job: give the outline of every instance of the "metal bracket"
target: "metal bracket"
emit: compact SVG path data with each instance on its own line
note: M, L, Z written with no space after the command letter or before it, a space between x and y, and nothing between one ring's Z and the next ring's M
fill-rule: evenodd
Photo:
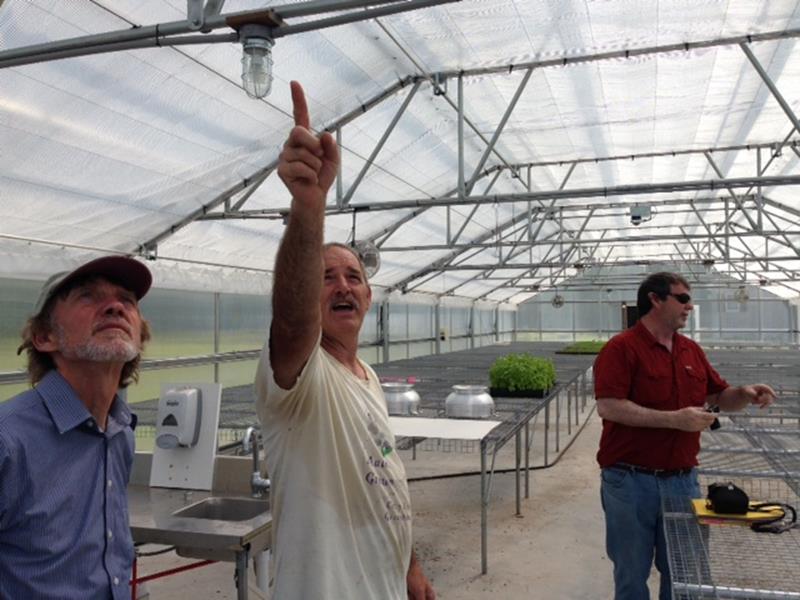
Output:
M442 96L447 94L447 77L441 73L438 72L433 74L433 94L436 96Z
M140 247L140 255L147 260L154 261L157 259L157 254L158 246L154 243L149 244L145 244Z
M190 29L195 30L200 30L204 24L203 5L205 0L187 0L187 19Z
M206 19L219 15L225 3L225 0L187 0L187 19L190 29L195 30L202 30L205 24Z

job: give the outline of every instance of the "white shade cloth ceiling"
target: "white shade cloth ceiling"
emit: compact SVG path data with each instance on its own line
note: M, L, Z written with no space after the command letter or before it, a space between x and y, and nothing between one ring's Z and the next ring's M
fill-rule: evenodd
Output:
M262 102L247 98L239 86L240 45L230 43L130 50L0 69L0 276L38 277L103 250L132 252L275 160L292 124L288 82L296 78L305 85L315 130L323 129L407 77L783 31L800 27L799 3L787 1L467 0L450 4L279 38L274 49L274 92ZM505 170L490 189L492 194L518 193L549 190L571 189L719 179L703 153L579 163L570 173L570 160L793 141L792 124L737 44L535 68L484 168L506 164L552 163L522 170L518 179ZM382 267L372 283L391 288L455 252L459 260L482 268L434 272L407 282L414 291L518 303L535 293L531 285L551 286L575 275L573 268L540 268L530 273L531 264L714 257L717 269L728 269L719 247L724 231L703 226L725 221L724 204L725 190L559 199L550 220L527 222L528 201L456 206L425 209L383 241ZM424 81L350 201L359 206L441 197L456 188L458 168L457 112ZM266 289L284 222L273 219L196 220L159 241L154 267L159 285L261 291ZM0 51L75 37L185 19L186 0L18 0L0 3ZM798 296L800 202L795 185L762 189L772 204L761 228L784 235L755 235L741 210L731 218L730 254L780 258L774 265L750 263L744 275L774 280L768 289L785 297ZM413 86L408 85L342 127L342 181L346 193ZM487 141L491 138L525 74L525 69L510 68L501 73L464 77L464 114ZM800 111L800 62L794 37L749 45L792 109ZM340 241L377 236L410 213L410 207L329 216L325 237ZM713 160L725 177L755 177L756 150L713 152ZM287 208L290 199L274 174L250 196L243 210ZM487 145L471 127L464 126L465 175L469 180ZM799 155L788 146L771 163L766 175L796 175ZM653 219L634 230L629 223L628 206L653 202ZM263 7L271 3L228 0L224 13ZM657 204L658 200L696 198L701 219L685 205ZM491 232L512 220L520 231L505 238ZM525 241L535 233L535 243L522 252L500 242ZM446 97L457 103L457 80L450 78ZM484 194L492 175L480 178L472 193ZM632 236L638 239L598 245L591 242ZM444 247L463 226L453 250ZM646 237L674 234L674 242ZM503 259L501 271L485 271ZM752 202L746 212L757 218Z

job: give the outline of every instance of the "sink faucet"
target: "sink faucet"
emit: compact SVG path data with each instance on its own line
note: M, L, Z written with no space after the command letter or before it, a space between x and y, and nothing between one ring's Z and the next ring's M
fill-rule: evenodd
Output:
M269 478L265 478L261 476L259 461L259 449L258 432L257 428L251 426L246 429L242 442L242 448L245 453L252 451L253 463L253 471L251 475L250 481L252 497L257 498L261 498L270 489L271 483Z

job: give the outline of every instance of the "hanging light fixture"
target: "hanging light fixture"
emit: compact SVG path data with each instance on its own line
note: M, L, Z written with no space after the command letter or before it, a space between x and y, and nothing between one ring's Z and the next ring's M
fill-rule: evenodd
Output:
M243 50L242 61L242 85L248 96L255 99L263 98L270 93L272 84L272 57L271 52L274 42L270 35L268 26L248 24L241 27L239 32Z

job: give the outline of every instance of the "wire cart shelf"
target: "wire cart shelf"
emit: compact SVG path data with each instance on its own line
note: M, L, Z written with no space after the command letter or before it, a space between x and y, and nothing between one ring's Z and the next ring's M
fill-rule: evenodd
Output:
M756 532L744 524L701 525L695 515L689 498L669 497L663 500L664 528L666 536L674 600L747 600L800 599L800 528L796 527L780 534ZM746 492L752 501L782 502L800 508L800 395L783 395L767 410L750 409L746 412L721 416L722 429L703 433L699 472L702 491L713 481L732 482Z

